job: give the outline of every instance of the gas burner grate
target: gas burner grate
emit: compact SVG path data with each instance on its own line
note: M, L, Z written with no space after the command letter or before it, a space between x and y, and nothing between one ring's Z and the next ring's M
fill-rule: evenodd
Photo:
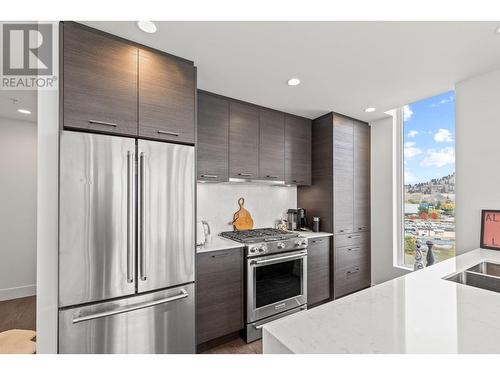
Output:
M221 236L238 242L249 243L253 242L270 241L285 240L283 239L298 237L298 234L289 232L283 230L270 228L264 228L260 229L238 231L233 231L223 232L220 234Z

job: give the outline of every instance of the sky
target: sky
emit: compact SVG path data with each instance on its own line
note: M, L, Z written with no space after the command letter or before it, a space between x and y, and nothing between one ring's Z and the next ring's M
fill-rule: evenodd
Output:
M454 90L404 106L404 153L405 175L405 184L412 184L428 181L433 178L442 177L455 172L455 115Z

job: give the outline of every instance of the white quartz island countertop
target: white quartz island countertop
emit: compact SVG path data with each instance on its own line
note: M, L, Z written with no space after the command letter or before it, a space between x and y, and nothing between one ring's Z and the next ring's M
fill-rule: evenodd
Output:
M500 251L478 249L351 295L306 311L301 312L265 325L263 329L263 353L500 353L500 293L493 292L445 280L443 277L462 271L483 261L500 262Z

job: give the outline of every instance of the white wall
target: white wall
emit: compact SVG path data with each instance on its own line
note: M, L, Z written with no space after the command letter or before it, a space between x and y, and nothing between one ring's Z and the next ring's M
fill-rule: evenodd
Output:
M378 284L383 282L408 273L405 269L394 267L394 251L395 243L394 222L395 218L393 214L395 208L393 195L394 179L393 173L396 153L393 147L393 142L395 126L392 116L371 123L371 218L371 266L372 284Z
M36 123L19 120L0 118L0 278L0 301L34 295L36 291L36 189L37 135Z
M498 110L500 103L500 69L486 74L468 79L458 83L455 88L456 102L456 241L457 255L479 247L480 237L480 209L500 209L500 114Z
M206 220L210 225L213 234L217 234L223 231L230 231L234 229L230 223L233 219L233 214L239 209L238 200L242 196L245 200L245 208L251 213L254 223L254 228L274 227L276 220L280 219L281 215L286 219L286 212L288 208L297 208L297 187L274 186L251 184L223 184L197 183L197 216L198 220Z

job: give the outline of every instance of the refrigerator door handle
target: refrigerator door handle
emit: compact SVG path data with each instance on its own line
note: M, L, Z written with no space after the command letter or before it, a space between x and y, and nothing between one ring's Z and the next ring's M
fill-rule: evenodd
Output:
M122 308L96 313L91 314L82 316L78 314L73 318L72 323L74 324L100 318L116 315L146 308L162 304L176 301L182 299L187 298L189 295L185 289L181 289L179 294L171 297L164 298L157 300L133 305Z
M134 174L133 151L127 151L127 283L134 283L134 218L134 194L133 190L134 182Z
M139 178L140 182L139 193L139 223L140 227L139 234L139 246L140 268L140 279L143 281L147 280L146 267L146 257L145 234L145 189L145 153L141 151L139 161Z

